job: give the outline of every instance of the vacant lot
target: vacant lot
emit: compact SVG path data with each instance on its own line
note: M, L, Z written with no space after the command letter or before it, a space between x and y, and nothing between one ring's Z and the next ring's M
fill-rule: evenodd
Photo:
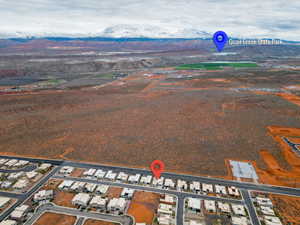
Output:
M129 79L119 80L113 84L102 87L79 90L50 91L24 95L0 95L0 153L5 154L13 154L87 161L132 167L149 168L149 164L156 158L165 161L167 171L174 171L183 173L204 174L219 176L226 176L225 158L248 160L255 160L260 168L267 168L259 154L261 149L267 149L276 159L282 168L288 168L278 145L268 133L267 126L295 127L300 124L300 113L299 106L277 95L263 95L255 93L245 88L264 87L278 88L300 82L300 78L289 73L285 74L266 71L247 72L246 68L242 71L199 73L199 71L190 72L199 77L193 80L183 79L177 79L180 85L166 86L159 84L164 82L163 77L158 81L142 76ZM161 75L166 77L171 75ZM286 75L286 79L281 78Z
M55 196L55 198L53 202L58 205L61 206L74 208L76 206L72 205L72 200L75 195L74 193L70 193L61 191L56 191Z
M132 215L137 223L141 223L152 224L153 219L156 211L158 207L160 196L159 198L159 194L147 192L135 191L134 195L127 213L130 215Z
M45 213L33 224L36 225L72 225L75 223L76 219L76 217L62 214L50 213Z
M299 215L300 207L300 198L295 197L291 196L279 195L270 195L273 202L282 220L283 224L285 224L298 225L300 220L300 213Z
M86 225L118 225L118 223L114 223L106 221L96 220L89 219L83 224Z
M123 189L118 187L109 187L108 191L107 192L107 196L110 198L119 198Z

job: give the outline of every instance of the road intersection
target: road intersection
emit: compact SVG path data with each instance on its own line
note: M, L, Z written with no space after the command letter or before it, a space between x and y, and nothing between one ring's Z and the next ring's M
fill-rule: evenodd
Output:
M176 225L183 225L184 199L190 197L211 200L229 202L227 203L245 204L248 210L251 221L253 225L260 225L255 209L251 200L250 191L263 192L296 196L300 197L300 189L280 186L276 186L256 183L245 182L209 177L170 173L166 172L161 175L165 178L178 179L189 181L197 181L201 183L215 184L227 186L234 186L239 188L242 196L242 200L215 196L210 196L202 194L198 194L189 192L184 192L177 190L171 190L137 184L131 184L118 182L114 181L100 180L77 177L61 176L56 173L64 166L70 166L78 168L112 170L115 172L120 172L122 171L129 174L134 174L151 175L151 171L144 169L111 166L89 163L60 160L38 159L33 158L2 156L5 158L23 160L27 160L33 163L50 163L55 166L53 170L46 175L31 188L28 192L20 194L5 192L0 192L0 196L16 198L17 202L0 216L0 221L7 217L15 208L23 203L45 184L50 178L69 180L86 182L98 184L103 184L113 186L117 186L125 188L130 188L143 191L156 192L166 194L175 195L177 199ZM82 223L84 219L80 219L77 223ZM82 217L85 217L83 213Z

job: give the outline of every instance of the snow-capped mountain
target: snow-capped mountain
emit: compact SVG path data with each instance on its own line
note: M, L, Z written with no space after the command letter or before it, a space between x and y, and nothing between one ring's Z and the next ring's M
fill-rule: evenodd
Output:
M211 34L207 33L207 32L194 29L175 29L173 30L169 28L163 28L159 26L147 25L133 25L119 24L121 25L117 25L109 27L108 27L101 32L100 32L99 36L104 37L114 37L118 38L125 37L138 37L159 38L206 38L211 37Z
M53 32L34 32L18 31L11 33L0 33L0 38L30 38L37 37L35 38L50 37L97 37L120 38L211 38L212 34L200 30L187 28L181 29L170 28L158 26L148 25L138 25L118 24L120 25L111 26L106 28L101 31L92 32L86 33L78 31L69 33Z

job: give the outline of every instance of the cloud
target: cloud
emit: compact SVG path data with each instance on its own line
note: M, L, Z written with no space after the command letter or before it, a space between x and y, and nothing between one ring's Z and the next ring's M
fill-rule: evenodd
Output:
M167 31L172 30L195 29L212 33L217 30L225 30L230 36L237 37L257 37L280 38L290 40L299 40L300 34L300 1L273 0L254 0L250 1L230 0L142 0L83 0L25 0L21 1L5 0L0 0L0 34L13 35L17 32L35 35L51 34L62 35L80 35L84 36L92 34L98 34L107 28L121 24L135 25L144 26L142 25L158 26L162 29Z

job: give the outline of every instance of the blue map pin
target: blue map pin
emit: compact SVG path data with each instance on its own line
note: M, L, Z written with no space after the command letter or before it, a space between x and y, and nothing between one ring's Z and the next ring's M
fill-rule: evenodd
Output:
M223 49L228 40L228 38L227 34L223 31L218 31L216 32L215 32L213 36L213 40L219 52L221 52Z

